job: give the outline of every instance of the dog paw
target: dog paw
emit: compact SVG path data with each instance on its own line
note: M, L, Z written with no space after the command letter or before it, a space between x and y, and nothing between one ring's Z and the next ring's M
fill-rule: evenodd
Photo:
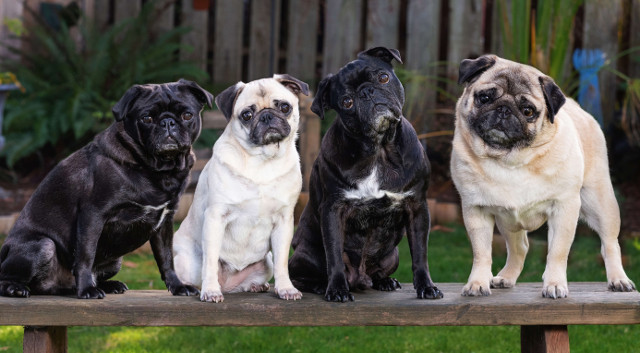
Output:
M169 291L175 296L192 296L200 294L200 292L196 287L189 285L178 285L180 286L176 286L169 288Z
M124 293L129 289L127 285L125 283L118 281L112 280L108 280L110 281L105 281L98 283L98 288L105 292L105 293L112 294L120 294Z
M19 283L9 283L5 285L0 285L0 294L4 296L11 297L22 297L26 298L30 297L30 289L26 285Z
M616 292L630 292L635 290L636 288L634 284L630 279L626 278L621 278L623 279L616 279L609 281L608 286L609 290Z
M569 293L568 287L566 282L564 283L551 282L547 283L544 283L542 292L542 296L546 298L558 299L559 298L566 298Z
M354 296L349 292L348 288L327 288L324 298L326 301L335 302L339 302L354 301Z
M97 287L88 287L82 290L78 291L77 297L80 299L103 299L105 296L105 292L101 289Z
M291 287L287 288L276 288L275 290L279 298L286 300L299 300L302 298L302 294L299 290L294 287Z
M490 288L510 288L514 287L515 283L515 281L501 276L496 276L491 279L490 286Z
M256 293L259 292L266 292L268 291L270 287L269 283L265 283L263 284L252 284L250 287L249 291L252 292Z
M490 284L488 280L487 282L481 281L469 281L463 288L461 295L464 296L487 296L491 295Z
M401 288L401 287L400 283L394 278L389 277L373 281L372 286L372 288L377 290L384 291L393 291Z
M222 302L224 301L224 297L222 293L218 290L202 290L201 294L200 295L200 300L204 302L210 302L217 303Z
M443 298L443 294L437 287L433 286L425 286L427 287L420 288L416 288L417 296L417 298L422 299L439 299Z

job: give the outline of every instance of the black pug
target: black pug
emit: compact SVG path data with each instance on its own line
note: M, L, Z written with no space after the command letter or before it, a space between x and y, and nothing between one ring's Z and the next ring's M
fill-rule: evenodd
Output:
M44 179L22 211L0 251L0 296L27 297L31 294L77 294L77 298L103 298L106 293L123 293L128 289L125 283L110 280L120 269L123 255L139 247L149 240L163 280L173 295L197 295L199 290L191 286L183 285L175 274L172 255L173 217L181 194L187 185L190 170L195 160L191 146L201 132L201 112L205 104L211 107L213 96L194 82L182 80L173 83L137 85L130 88L113 108L115 122L88 144L59 163Z
M431 280L427 263L427 245L430 222L426 199L430 169L425 150L420 143L412 126L402 115L404 100L404 88L394 73L391 63L393 59L402 62L398 50L376 47L360 53L357 59L347 64L334 76L330 75L321 81L311 109L323 119L325 110L333 109L339 114L322 140L320 153L314 164L311 176L309 201L303 212L292 243L294 252L289 262L290 277L295 286L304 291L322 294L327 301L345 301L354 299L349 290L371 288L390 292L400 287L398 281L390 276L398 267L399 259L397 246L406 232L411 250L414 285L418 298L443 298L442 294Z

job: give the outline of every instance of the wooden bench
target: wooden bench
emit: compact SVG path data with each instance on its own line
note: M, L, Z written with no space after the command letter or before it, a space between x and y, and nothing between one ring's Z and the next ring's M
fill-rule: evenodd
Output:
M0 297L0 325L25 325L23 346L25 352L67 352L67 326L490 326L521 325L521 352L570 352L567 325L600 324L640 324L640 296L639 292L621 293L607 291L605 283L570 283L570 298L554 300L541 298L541 283L521 283L512 289L497 289L488 297L460 297L462 284L443 283L438 286L446 294L442 300L417 300L411 284L403 284L402 289L395 292L381 292L373 290L354 292L357 301L346 303L327 303L320 296L306 293L301 301L285 301L277 299L273 292L228 294L222 304L201 303L197 297L175 297L162 290L132 290L122 295L111 294L102 300L81 300L71 297L35 296L27 299Z

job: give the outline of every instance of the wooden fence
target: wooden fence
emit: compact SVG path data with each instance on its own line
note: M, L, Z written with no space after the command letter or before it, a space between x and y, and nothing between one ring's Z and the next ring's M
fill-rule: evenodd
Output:
M194 51L181 53L181 58L193 60L210 74L211 81L219 87L241 80L249 80L270 75L274 72L286 72L314 84L329 73L335 72L360 51L370 46L385 46L399 48L403 57L404 69L427 77L407 86L408 108L405 113L420 133L443 127L432 125L438 105L447 108L450 117L454 97L460 93L456 83L458 62L462 59L490 52L503 54L499 26L503 18L496 13L498 2L511 6L511 1L499 0L159 0L155 6L165 8L151 30L160 32L177 26L187 26L194 29L181 39L192 47ZM576 18L573 30L571 49L578 47L603 49L610 59L624 49L640 45L640 0L586 0ZM75 0L85 12L103 26L108 26L138 13L146 0ZM610 121L619 98L616 77L607 71L600 74L605 120ZM41 2L68 3L72 0L1 0L0 5L0 18L21 17L25 5L36 9ZM640 66L626 57L613 63L611 68L640 77ZM439 87L451 95L437 95L434 87ZM8 38L4 26L0 33L0 40ZM566 70L573 70L569 60L565 61ZM534 11L537 0L530 0Z

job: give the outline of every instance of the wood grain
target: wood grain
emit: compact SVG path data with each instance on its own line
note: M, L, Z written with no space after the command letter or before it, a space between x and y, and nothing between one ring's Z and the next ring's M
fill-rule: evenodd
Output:
M208 12L205 10L197 10L193 8L193 1L186 1L182 3L181 21L181 25L192 29L181 37L181 44L189 46L192 50L188 51L180 51L180 60L192 61L201 69L205 72L207 66L208 34Z
M280 24L281 0L255 0L251 2L249 51L248 70L248 81L272 76L277 66Z
M315 76L317 50L319 15L319 0L307 0L303 1L289 1L288 16L288 32L286 66L287 73L308 83L313 88Z
M213 78L214 82L222 85L229 85L242 79L242 49L243 21L244 1L230 0L217 0L215 3L215 43L213 57L214 62L213 67Z
M67 353L67 327L56 326L42 327L36 327L28 326L24 328L23 345L23 353Z
M312 97L301 97L300 102L300 126L299 130L300 152L299 150L303 180L303 184L302 191L309 191L309 182L314 163L320 151L321 137L321 122L319 117L314 113L310 109L313 99Z
M535 325L531 326L521 326L521 353L570 353L570 347L568 329L566 325L560 325L540 326Z
M327 0L326 4L324 37L324 47L322 77L326 76L330 73L335 73L343 66L349 62L356 59L356 54L362 50L362 16L363 0Z
M400 0L369 0L367 4L366 42L365 48L381 46L397 49L398 47L400 14Z
M442 300L417 300L411 284L403 284L403 289L395 292L382 292L371 290L354 292L355 301L347 303L327 303L318 295L305 293L301 301L286 301L278 299L273 292L227 294L223 303L201 303L197 297L174 297L164 290L131 291L121 295L108 295L104 300L80 300L73 297L35 296L26 299L0 297L0 325L73 326L346 326L413 325L417 326L518 325L624 324L640 324L640 295L636 292L627 293L609 292L606 283L570 283L570 298L553 300L541 297L542 283L521 283L512 289L494 289L492 295L487 297L460 297L462 283L442 283L437 286L446 294Z

